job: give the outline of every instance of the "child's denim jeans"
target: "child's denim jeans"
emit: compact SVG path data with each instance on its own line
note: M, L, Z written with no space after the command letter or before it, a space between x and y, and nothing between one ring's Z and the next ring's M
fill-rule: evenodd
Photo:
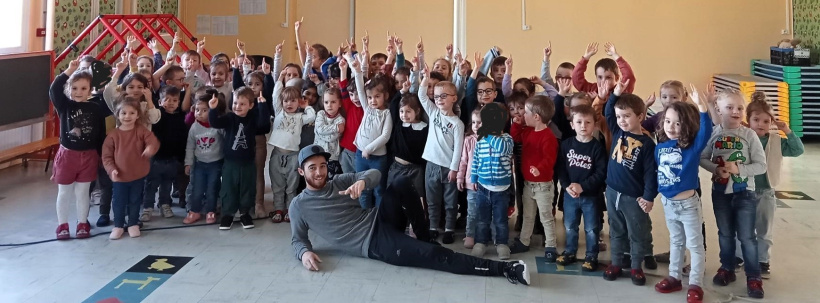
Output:
M758 198L754 191L746 190L738 193L726 194L716 191L712 192L713 207L718 228L719 239L721 268L733 272L736 266L735 254L736 248L736 239L740 241L744 264L744 268L747 278L760 278L760 269L757 242L755 233L756 213Z
M705 259L705 249L703 245L702 225L703 221L701 201L697 194L692 194L694 196L680 200L672 200L662 196L662 202L668 229L670 233L670 254L669 275L678 280L682 279L682 269L685 263L685 253L684 249L688 247L691 257L691 272L689 276L689 285L701 285L704 273Z
M494 225L496 232L496 245L508 245L509 237L509 229L507 212L510 196L508 190L497 192L491 191L479 184L478 183L476 193L476 201L478 213L477 212L478 221L476 227L475 243L488 244L491 238L490 224Z
M601 222L597 210L597 197L593 196L580 196L576 198L571 197L568 193L564 195L564 223L566 231L566 252L572 254L576 254L578 249L579 227L583 215L586 248L585 257L592 257L597 259L599 251L598 240Z

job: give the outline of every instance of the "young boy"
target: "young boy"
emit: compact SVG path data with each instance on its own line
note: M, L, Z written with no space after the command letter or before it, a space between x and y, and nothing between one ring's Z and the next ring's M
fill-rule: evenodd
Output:
M185 122L185 113L179 110L179 102L180 92L175 86L165 86L160 92L161 117L151 130L160 142L160 148L152 159L150 173L147 179L143 201L143 212L140 218L142 222L150 221L156 199L157 192L159 192L159 203L163 217L168 218L174 217L171 207L171 186L175 183L178 174L182 169L185 157L188 128ZM185 200L185 195L181 194L179 198L182 204ZM181 193L185 193L185 188L180 188ZM187 182L183 185L187 188Z
M574 68L571 77L572 82L577 90L581 92L597 92L602 100L607 100L609 94L618 81L628 81L629 85L625 88L624 92L629 93L633 92L636 81L635 77L630 65L618 54L614 45L608 42L604 46L607 54L613 59L607 58L600 59L595 65L596 83L588 83L584 75L586 71L590 58L598 52L598 43L590 43L587 47L585 54ZM609 84L605 88L605 94L601 94L599 89L605 82Z
M364 89L364 87L360 88L356 87L355 81L348 81L348 64L346 60L339 61L340 75L340 80L339 84L342 97L342 107L344 110L345 118L344 131L341 136L340 143L342 150L339 156L339 160L343 173L355 173L355 161L356 147L353 142L364 115L364 110L358 96L357 89Z
M599 249L598 240L601 227L598 208L598 198L603 189L604 181L606 174L607 154L603 144L592 136L598 115L590 105L578 105L571 109L572 127L577 135L561 142L556 168L561 184L565 186L564 209L564 223L566 230L566 240L565 251L555 261L560 265L568 265L578 261L576 256L578 245L579 227L583 213L586 248L585 257L581 270L588 271L597 271Z
M440 205L444 202L446 214L445 232L441 242L454 243L454 233L456 221L458 192L456 183L460 160L460 154L454 151L461 151L464 133L464 124L454 112L453 107L456 102L456 88L451 82L443 81L436 84L434 91L435 103L428 97L426 92L429 84L430 74L429 70L425 69L418 93L421 104L430 119L430 127L422 158L427 161L425 183L431 234L431 239L437 239L438 231L435 227L440 220Z
M201 58L199 53L193 50L187 50L181 57L181 66L186 74L186 83L193 83L194 90L200 86L204 86L205 83L210 83L211 81L209 74L202 66L200 57Z
M558 141L547 125L554 114L554 105L548 96L536 95L526 100L524 117L514 117L511 129L511 134L515 142L521 144L521 160L519 168L523 177L523 190L522 203L523 221L520 237L516 239L511 248L512 253L529 251L530 239L534 228L536 209L540 215L541 222L544 227L545 249L545 257L548 262L555 262L557 256L555 226L555 219L552 213L552 205L554 193L553 182L554 170L558 149ZM521 125L522 119L526 126Z
M219 101L215 96L209 102L209 122L213 128L225 129L225 138L223 147L224 159L221 193L222 205L222 216L220 220L219 230L229 230L233 223L233 215L239 209L241 222L244 229L253 228L254 224L249 213L254 204L256 189L255 141L254 136L258 127L263 127L269 124L270 113L264 104L260 104L258 112L250 111L254 106L252 101L255 97L252 90L247 87L243 87L234 92L233 111L223 115L217 108ZM265 103L265 99L261 97L257 99L259 103Z
M634 285L644 285L646 281L642 268L643 258L651 253L651 224L648 214L652 209L654 199L657 194L657 166L654 157L655 144L651 137L643 133L640 123L644 119L645 105L640 97L624 92L630 81L618 82L606 105L605 116L609 129L616 140L613 144L607 171L606 203L609 214L612 265L608 266L604 274L605 280L613 281L621 275L622 269L630 264L624 264L624 252L630 248L631 261L631 277ZM610 80L604 80L605 87L611 87Z

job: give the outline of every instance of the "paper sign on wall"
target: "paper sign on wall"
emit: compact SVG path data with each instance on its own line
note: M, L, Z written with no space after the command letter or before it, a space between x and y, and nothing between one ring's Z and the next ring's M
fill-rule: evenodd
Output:
M266 14L266 0L240 0L240 15L262 15Z
M196 31L197 35L201 36L204 35L210 35L211 33L211 16L209 15L197 15Z

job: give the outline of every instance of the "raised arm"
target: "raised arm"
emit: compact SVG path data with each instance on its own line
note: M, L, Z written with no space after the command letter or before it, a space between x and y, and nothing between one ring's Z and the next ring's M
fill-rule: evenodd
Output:
M302 47L301 42L301 25L303 21L303 16L300 20L295 22L294 24L296 43L299 56L299 62L304 62L306 59L306 49Z
M572 82L575 87L578 91L585 92L597 92L598 88L596 84L588 82L585 77L585 74L589 60L593 56L597 53L598 49L598 42L588 44L585 53L580 60L576 65L572 72Z
M57 76L52 83L49 90L50 98L56 110L61 113L65 112L68 105L71 101L68 96L64 93L64 89L67 82L71 74L75 72L79 66L79 60L75 59L70 61L67 69L62 73Z
M633 93L636 81L633 70L629 64L618 54L614 44L608 42L605 44L605 48L608 55L614 60L615 60L619 68L621 81L629 81L629 85L623 90L628 93Z
M544 56L542 61L540 79L546 83L554 87L555 83L552 78L550 72L550 57L552 52L551 45L550 41L548 47L544 48Z
M282 43L278 44L275 48L275 52L273 60L273 69L271 72L274 81L278 81L278 78L282 69L282 56L281 54L283 45L285 41L283 39Z
M503 77L501 87L503 95L506 97L511 96L513 88L511 77L512 77L512 71L513 65L512 56L509 56L505 62L506 71Z

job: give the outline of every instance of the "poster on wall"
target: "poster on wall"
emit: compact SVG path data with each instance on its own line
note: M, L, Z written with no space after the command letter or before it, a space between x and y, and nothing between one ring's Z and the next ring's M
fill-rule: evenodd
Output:
M266 14L266 0L240 0L239 4L240 6L240 15L262 15Z
M196 31L197 35L201 36L204 35L210 35L211 33L211 16L209 15L197 15Z

